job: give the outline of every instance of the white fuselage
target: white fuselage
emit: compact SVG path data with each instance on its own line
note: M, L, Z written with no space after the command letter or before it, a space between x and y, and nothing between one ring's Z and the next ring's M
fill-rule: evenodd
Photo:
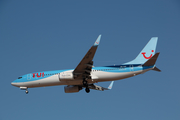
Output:
M60 79L60 74L63 72L73 73L73 70L65 70L61 71L57 71L43 72L43 77L40 73L42 73L42 72L35 74L35 72L33 77L33 73L22 76L22 78L20 79L18 79L11 83L13 85L17 87L25 87L29 88L38 87L52 86L59 85L82 85L82 79ZM92 69L91 74L91 79L88 79L88 84L100 82L109 81L119 80L134 76L140 74L141 74L150 70L154 68L152 66L150 67L143 68L142 66L138 66L136 67L129 67L125 68L117 67L115 69L111 67L96 67Z

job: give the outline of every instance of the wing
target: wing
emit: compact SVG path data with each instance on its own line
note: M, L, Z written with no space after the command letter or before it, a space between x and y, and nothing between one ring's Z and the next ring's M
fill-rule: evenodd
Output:
M103 91L106 90L111 90L113 86L114 81L112 81L109 86L108 88L103 88L105 87L98 86L94 84L92 84L88 85L88 88L91 89Z
M78 65L73 72L74 76L75 74L75 79L90 78L90 73L93 66L93 61L92 61L96 51L99 44L100 42L101 36L100 34L92 47L91 47L84 57Z

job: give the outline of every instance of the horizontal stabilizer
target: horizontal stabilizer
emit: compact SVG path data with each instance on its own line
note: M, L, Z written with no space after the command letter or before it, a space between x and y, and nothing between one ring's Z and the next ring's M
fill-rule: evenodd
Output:
M158 53L157 53L153 56L147 61L142 65L144 66L151 66L155 65L157 59L160 53L159 51Z
M162 71L156 67L155 66L153 70L160 72Z

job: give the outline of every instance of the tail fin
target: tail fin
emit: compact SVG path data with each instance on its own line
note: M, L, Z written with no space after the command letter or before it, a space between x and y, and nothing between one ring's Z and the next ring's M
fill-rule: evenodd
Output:
M150 40L139 54L135 59L127 63L124 64L143 64L151 58L155 53L157 43L158 39L158 37L152 37Z

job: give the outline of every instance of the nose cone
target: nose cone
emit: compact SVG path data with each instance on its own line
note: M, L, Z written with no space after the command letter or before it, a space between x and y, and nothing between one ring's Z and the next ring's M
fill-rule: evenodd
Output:
M11 82L11 85L15 86L15 82Z
M18 82L17 84L16 80L10 83L12 84L10 85L18 87Z

